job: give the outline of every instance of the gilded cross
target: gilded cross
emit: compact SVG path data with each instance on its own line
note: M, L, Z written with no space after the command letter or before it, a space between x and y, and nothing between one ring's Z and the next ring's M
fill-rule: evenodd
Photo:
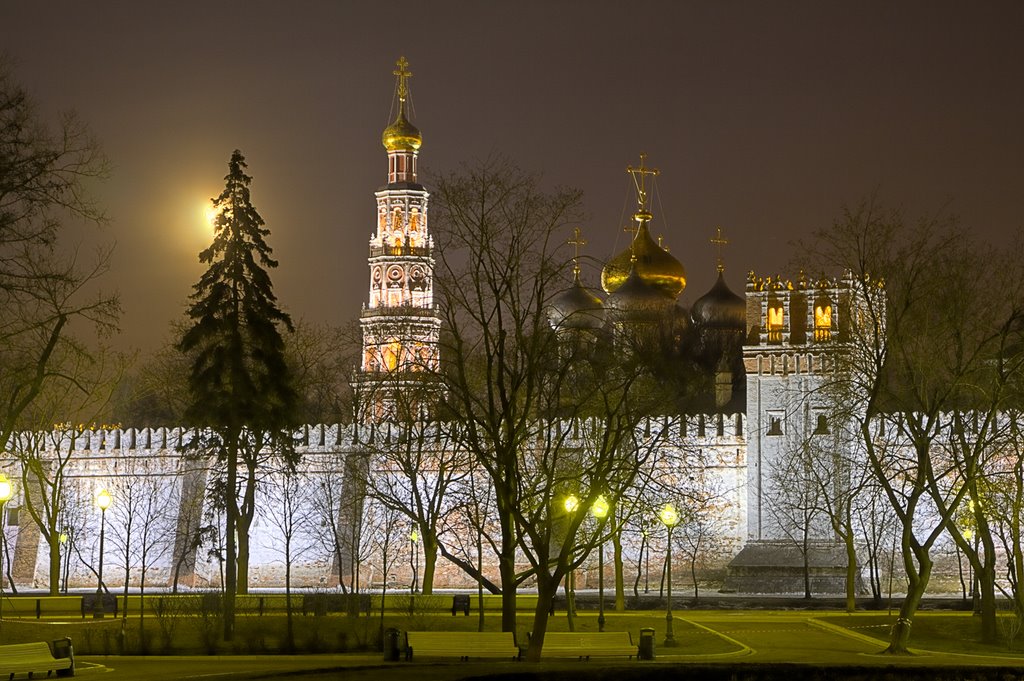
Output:
M392 73L398 77L398 96L403 103L407 97L408 91L407 81L413 74L407 69L409 62L402 55L396 63L398 69Z
M647 195L645 179L647 175L655 176L659 175L660 171L654 168L645 167L646 153L640 152L640 163L639 167L627 166L627 171L633 178L637 193L638 208L639 212L647 212Z
M722 247L728 244L729 242L722 234L722 229L720 226L716 228L716 236L708 240L717 247L717 271L721 273L724 271L724 265L722 255Z
M574 276L578 276L580 272L578 261L581 247L586 245L587 241L582 236L580 227L576 227L574 230L574 238L567 241L568 244L574 246L573 268Z

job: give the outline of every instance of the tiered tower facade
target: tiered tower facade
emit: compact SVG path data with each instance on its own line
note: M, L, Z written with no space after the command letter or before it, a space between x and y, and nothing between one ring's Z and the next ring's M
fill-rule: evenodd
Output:
M435 376L439 366L439 342L440 320L433 297L434 244L428 228L428 193L417 179L418 153L423 141L420 132L409 120L409 79L412 75L404 57L397 62L396 83L397 115L381 136L388 158L387 183L376 192L377 214L376 230L370 240L369 267L369 298L361 313L362 359L356 386L360 420L377 421L399 417L402 410L422 411L427 403L422 388L432 383L427 377Z
M849 277L811 281L801 273L795 281L756 277L751 272L746 287L748 333L743 350L747 389L747 538L745 546L730 564L725 587L739 591L784 592L803 591L803 560L792 538L805 529L794 526L793 514L786 511L786 503L798 508L810 490L802 489L809 481L793 479L792 459L814 452L836 452L844 445L840 426L829 422L832 411L823 390L839 367L836 361L850 335L853 285ZM818 519L808 528L810 545L806 559L811 571L812 591L840 593L844 590L846 557L826 520Z

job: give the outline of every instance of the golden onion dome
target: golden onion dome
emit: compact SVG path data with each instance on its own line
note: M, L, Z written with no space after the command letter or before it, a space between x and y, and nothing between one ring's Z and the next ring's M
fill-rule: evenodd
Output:
M422 136L419 130L409 122L405 115L403 102L395 121L382 132L382 143L388 152L399 151L417 151L422 143Z
M601 281L603 289L610 294L614 292L625 283L630 274L633 256L635 256L635 266L639 280L656 288L675 299L686 287L686 274L683 265L667 251L658 245L651 237L647 224L647 214L638 214L639 229L630 247L608 260L602 272Z
M661 320L674 305L674 295L669 294L662 288L643 278L636 266L639 260L630 268L625 281L606 299L605 306L612 318L624 321Z

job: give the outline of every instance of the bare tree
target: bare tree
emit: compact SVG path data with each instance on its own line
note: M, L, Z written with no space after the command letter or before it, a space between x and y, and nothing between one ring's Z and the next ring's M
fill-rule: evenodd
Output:
M887 649L889 653L906 654L912 619L931 576L933 545L947 531L958 534L951 520L972 486L973 473L959 464L947 445L956 432L956 424L946 417L950 412L977 407L976 381L994 356L1000 329L1005 325L1009 301L997 300L992 290L980 284L986 269L972 240L948 216L926 217L911 227L897 211L886 211L870 201L847 213L830 229L820 233L811 257L819 264L852 272L846 344L838 359L841 368L827 387L835 404L844 404L873 475L901 524L900 548L909 587ZM988 301L975 295L984 288Z
M266 503L261 506L260 514L278 534L268 546L283 558L285 569L286 623L285 652L293 652L295 648L292 597L292 569L295 559L311 549L312 543L305 529L310 521L309 499L310 491L304 477L293 469L286 468L274 475L264 489Z
M39 409L30 417L27 412L52 384L64 391L76 391L83 366L94 362L94 354L76 334L91 327L102 335L116 328L119 307L116 296L95 293L97 281L109 267L111 248L100 248L88 263L74 242L69 243L68 227L74 224L101 225L106 216L88 194L89 182L106 176L108 164L85 126L72 113L61 116L54 131L47 127L26 92L15 83L7 63L0 59L0 305L5 310L0 322L0 392L0 447L6 448L14 432L39 426ZM47 427L65 418L51 413Z

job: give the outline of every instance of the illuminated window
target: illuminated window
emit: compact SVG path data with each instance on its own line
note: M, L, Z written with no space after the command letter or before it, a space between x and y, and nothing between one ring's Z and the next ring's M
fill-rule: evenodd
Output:
M769 342L781 342L782 338L782 333L784 326L784 309L781 304L768 307L768 321L767 326Z
M832 328L832 306L828 303L817 305L814 310L814 337L815 341L826 341L831 340Z
M412 209L410 217L410 231L417 231L419 226L419 213L417 209Z
M383 359L385 367L388 371L396 370L401 351L401 345L397 340L393 340L383 349Z

